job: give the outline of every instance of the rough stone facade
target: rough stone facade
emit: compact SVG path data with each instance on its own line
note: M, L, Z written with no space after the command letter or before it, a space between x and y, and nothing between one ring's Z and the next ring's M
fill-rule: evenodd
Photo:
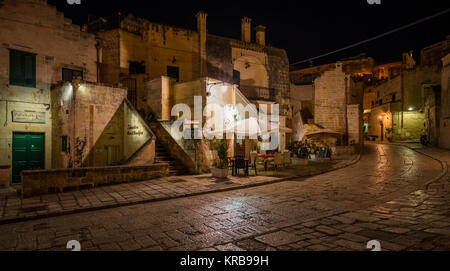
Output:
M450 149L450 53L442 59L443 64L442 73L441 78L442 76L441 91L441 103L440 124L440 129L439 146L443 148Z
M39 133L44 135L45 140L44 167L48 169L53 166L52 151L53 146L51 100L50 89L52 85L63 79L63 68L80 71L84 79L93 82L97 81L97 60L96 41L94 35L81 31L79 26L75 25L53 6L42 0L25 0L21 1L1 0L0 18L0 112L7 112L0 115L0 154L0 165L7 165L12 167L13 161L12 153L13 143L13 133ZM35 66L29 65L30 69L34 70L35 83L27 86L11 84L10 53L15 50L35 56ZM24 122L14 122L11 117L14 112L31 112L45 116L42 123Z
M285 50L266 46L261 39L265 36L263 27L258 27L258 43L254 43L249 39L241 41L209 34L206 22L207 14L200 11L197 15L197 31L159 24L131 16L103 18L89 24L89 30L97 35L102 42L102 72L101 76L103 83L122 83L127 86L137 73L142 74L141 82L134 83L138 111L146 116L152 113L158 120L167 121L177 119L170 115L171 106L180 103L188 104L193 110L193 96L203 96L202 106L205 106L207 93L211 86L204 85L205 78L212 78L226 84L238 84L244 96L252 95L248 99L257 104L279 103L283 126L291 127L292 113L290 103L289 63ZM246 31L250 31L251 20L246 20ZM291 135L283 135L283 141L291 141ZM140 71L134 70L133 65L139 65Z
M37 170L23 171L22 174L23 183L21 189L21 193L22 197L29 197L37 195L45 194L56 191L62 192L66 188L82 187L88 185L92 187L99 185L111 184L115 184L127 182L141 181L164 177L169 175L169 169L168 164L162 163L149 165L134 165L107 167L98 167L71 169L47 170Z
M154 142L147 148L142 147L149 145L148 141L155 140L153 133L143 120L126 99L127 90L123 88L115 88L76 80L71 83L67 83L52 90L52 111L54 116L53 127L53 150L55 159L53 168L65 168L93 166L105 166L130 162L150 164L154 162ZM147 159L137 158L130 160L137 151L145 152ZM58 148L63 145L62 138L66 138L66 148Z
M332 70L336 68L336 63L331 63L329 64L298 69L294 69L290 71L290 79L292 83L297 84L312 84L315 78L319 77L322 73L328 70ZM373 58L369 57L362 56L358 56L353 58L341 61L342 67L342 71L348 74L353 75L364 75L373 74L375 67L375 62Z
M430 133L433 134L433 143L436 143L436 131L437 115L433 113L434 109L429 108L434 107L435 101L426 103L430 95L430 91L439 88L441 79L440 68L437 66L417 66L413 69L406 69L401 71L400 75L389 80L374 87L374 101L365 103L371 107L366 108L372 112L368 113L369 136L378 136L381 140L381 135L379 129L379 118L386 122L384 128L392 128L392 139L395 141L418 141L422 135L428 134L426 127L434 127ZM389 133L385 133L384 141ZM365 93L366 97L370 93ZM391 105L386 108L386 104ZM433 95L434 99L437 97ZM392 118L385 118L390 116Z
M435 44L426 47L421 50L421 65L441 65L442 61L442 60L446 55L450 53L450 35L448 35L445 40Z

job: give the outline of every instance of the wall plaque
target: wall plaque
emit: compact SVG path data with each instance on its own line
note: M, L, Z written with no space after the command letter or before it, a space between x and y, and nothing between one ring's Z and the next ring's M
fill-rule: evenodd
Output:
M32 112L16 111L12 111L12 120L13 122L26 123L36 123L45 124L45 117L46 113L44 112Z

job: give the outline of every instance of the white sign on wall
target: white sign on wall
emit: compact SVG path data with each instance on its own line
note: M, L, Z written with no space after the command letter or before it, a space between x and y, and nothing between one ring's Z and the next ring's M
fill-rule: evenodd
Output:
M44 112L35 112L17 111L12 111L12 120L13 122L26 123L36 123L45 124L45 119L46 113Z

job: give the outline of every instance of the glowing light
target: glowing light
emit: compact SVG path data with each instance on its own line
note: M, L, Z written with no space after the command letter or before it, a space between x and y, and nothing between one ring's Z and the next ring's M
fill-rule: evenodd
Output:
M383 116L381 116L377 117L381 120L383 119Z
M409 111L413 111L415 109L413 107L409 107L408 109Z
M222 92L226 92L228 88L225 84L222 84L221 89Z
M69 84L64 87L64 91L62 95L62 99L65 101L66 101L70 100L73 94L73 89L72 84Z

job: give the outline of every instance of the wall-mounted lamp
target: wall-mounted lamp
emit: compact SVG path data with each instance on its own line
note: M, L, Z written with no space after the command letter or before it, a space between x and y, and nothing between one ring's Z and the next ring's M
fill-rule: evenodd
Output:
M409 111L413 111L415 109L413 107L409 107L408 109Z

